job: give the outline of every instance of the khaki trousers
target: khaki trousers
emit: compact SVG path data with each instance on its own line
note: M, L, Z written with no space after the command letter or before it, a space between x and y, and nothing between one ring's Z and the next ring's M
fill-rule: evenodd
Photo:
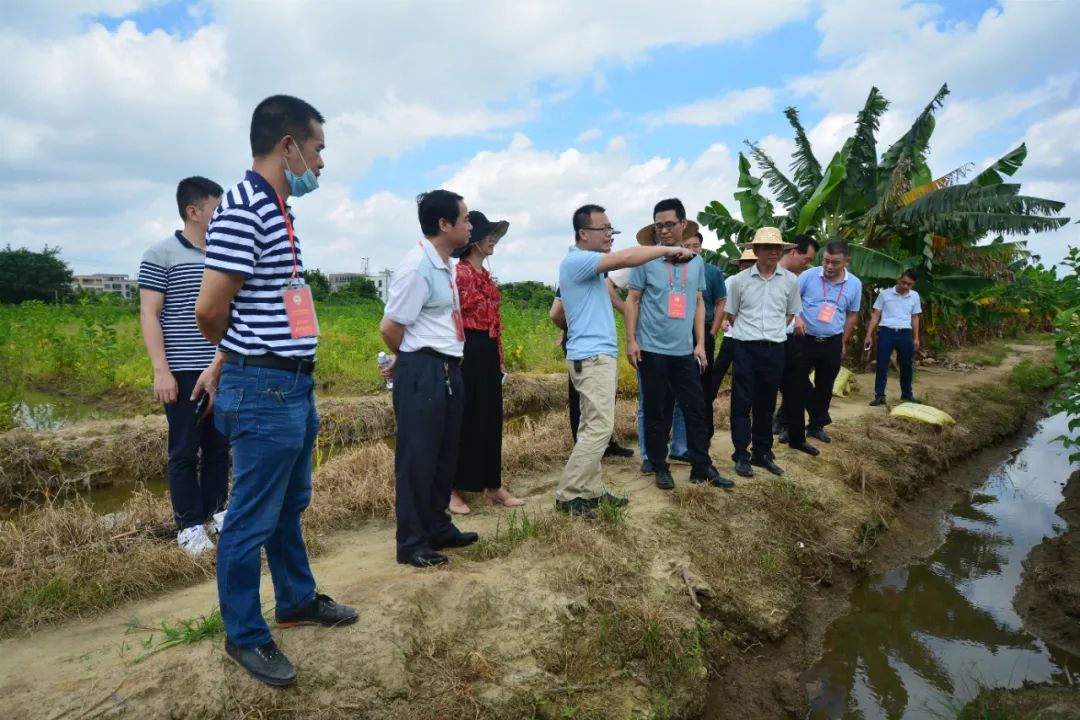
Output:
M592 499L600 497L605 491L601 476L601 461L614 429L614 417L617 376L617 359L611 356L600 355L580 361L580 373L575 370L575 361L567 361L569 376L580 397L581 419L576 442L564 471L562 482L556 493L557 501L568 501L575 498Z

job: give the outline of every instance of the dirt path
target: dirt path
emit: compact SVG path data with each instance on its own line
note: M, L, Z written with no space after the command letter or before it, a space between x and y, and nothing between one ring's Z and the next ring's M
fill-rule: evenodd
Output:
M361 623L344 629L297 628L275 635L301 669L301 680L324 706L362 685L379 685L382 696L409 697L405 662L443 657L440 647L416 647L418 627L425 627L424 637L452 641L460 629L457 618L489 615L500 618L497 628L480 627L476 636L503 646L520 644L518 655L529 656L530 632L556 625L564 613L573 611L572 601L563 606L531 593L540 574L559 573L558 558L548 558L532 567L503 556L488 560L455 559L448 568L430 571L411 570L395 563L392 524L370 521L354 531L338 533L325 540L329 548L313 565L322 590L361 609ZM0 641L0 694L5 700L4 716L24 718L110 717L126 711L133 717L213 717L227 705L238 709L261 706L267 697L280 697L279 707L293 709L298 696L257 688L223 658L218 641L173 648L137 662L145 653L141 642L150 632L126 632L132 618L147 626L205 615L217 605L216 586L210 581L145 601L130 604L102 616ZM636 458L605 463L605 479L612 491L630 495L632 512L627 521L632 531L648 538L651 526L672 510L672 498L643 481ZM915 395L933 404L935 397L967 385L1005 378L1019 360L1045 351L1045 346L1011 345L1013 351L1000 366L966 373L930 367L916 371ZM559 469L518 481L513 489L527 498L526 512L537 516L549 513ZM853 395L834 399L833 414L837 422L888 411L867 406L874 388L872 374L859 374ZM472 503L474 513L458 522L459 527L489 536L505 531L509 512ZM822 471L832 444L815 460L779 446L778 461L796 478ZM726 430L726 399L718 401L718 429L711 452L722 473L730 474L731 441ZM529 688L529 670L522 664L520 675L502 682ZM263 607L273 607L269 576L263 576ZM676 483L684 483L689 468L675 465ZM375 711L375 706L355 706L355 717ZM760 475L739 484L748 486L769 481ZM721 499L724 504L739 502L738 491ZM890 399L898 394L895 376L890 378Z

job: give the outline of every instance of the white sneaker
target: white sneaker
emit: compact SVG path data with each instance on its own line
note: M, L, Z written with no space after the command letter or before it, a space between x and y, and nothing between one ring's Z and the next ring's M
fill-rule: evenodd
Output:
M213 514L210 520L206 524L206 528L209 534L214 536L219 535L223 527L226 511L224 510Z
M204 527L199 525L183 529L178 533L177 540L178 545L185 553L191 557L196 557L204 553L215 549L214 543L209 538Z

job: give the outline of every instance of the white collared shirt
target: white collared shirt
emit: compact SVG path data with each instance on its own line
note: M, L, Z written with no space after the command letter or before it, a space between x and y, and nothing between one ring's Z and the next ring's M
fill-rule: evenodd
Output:
M728 336L741 341L766 341L782 343L787 339L787 315L797 315L801 310L801 300L797 276L778 265L773 275L767 279L763 277L756 263L749 268L740 272L728 281L726 313L733 315L736 319Z
M461 307L452 266L443 260L430 241L424 238L410 251L392 277L383 316L404 326L405 330L399 350L403 352L413 352L426 348L454 357L462 357L464 342L458 339L458 330L453 317L453 312Z

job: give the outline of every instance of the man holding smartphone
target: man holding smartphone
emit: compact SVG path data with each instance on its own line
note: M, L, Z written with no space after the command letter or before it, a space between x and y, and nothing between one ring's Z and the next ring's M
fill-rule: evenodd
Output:
M704 262L698 255L692 255L689 261L679 263L677 258L659 257L635 268L631 273L626 308L627 353L630 364L640 371L645 418L645 448L655 473L657 488L672 490L675 484L668 466L667 443L676 399L682 408L687 432L687 454L692 467L689 481L730 489L735 484L730 480L722 478L709 457L709 435L701 377L706 367L703 294L706 284ZM677 198L659 201L654 208L654 234L662 247L680 247L687 224L684 206ZM639 242L644 244L649 238L639 235Z
M206 234L210 219L224 192L217 183L202 177L188 177L179 183L175 199L185 227L146 250L139 268L140 318L144 341L153 366L155 399L164 405L168 426L168 479L179 547L192 558L215 548L210 536L220 530L228 489L229 442L206 416L195 389L200 376L214 359L215 347L202 337L196 325L194 311L202 277L206 251Z

